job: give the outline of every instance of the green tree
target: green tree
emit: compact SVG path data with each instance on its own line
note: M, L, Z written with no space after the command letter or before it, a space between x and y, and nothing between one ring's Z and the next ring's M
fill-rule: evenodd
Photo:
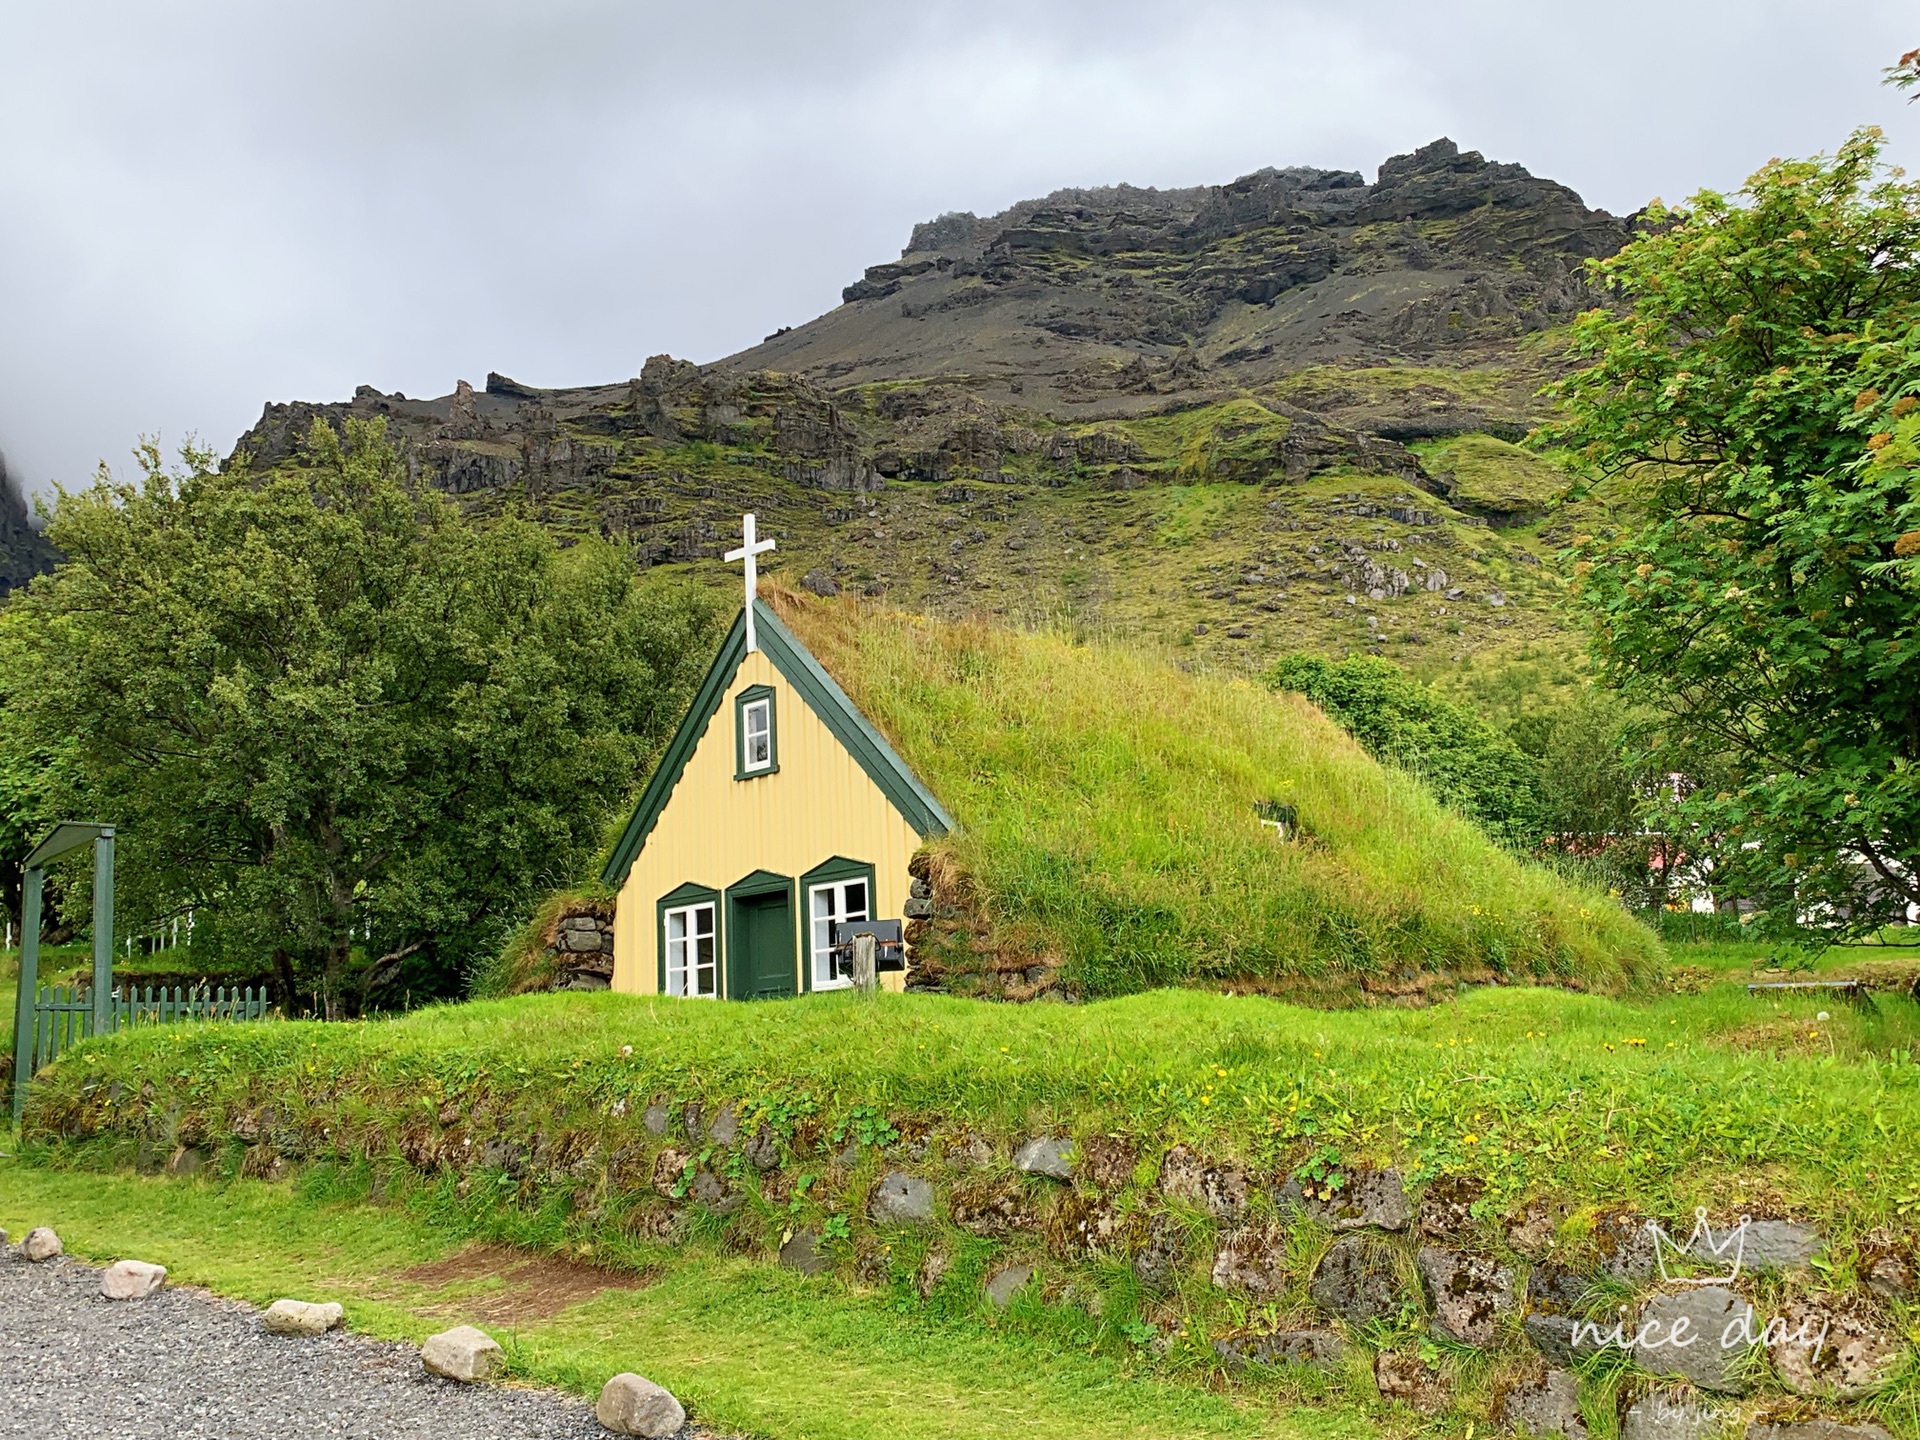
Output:
M1352 734L1372 757L1416 773L1441 800L1480 823L1489 833L1511 844L1530 848L1539 838L1541 821L1535 762L1502 733L1467 708L1406 675L1388 660L1356 656L1338 662L1305 653L1282 658L1266 674L1270 687L1302 693Z
M1620 477L1644 519L1622 533L1575 537L1574 568L1603 677L1663 719L1655 768L1702 778L1717 771L1734 777L1694 790L1677 809L1700 851L1715 850L1723 882L1769 902L1779 924L1810 908L1843 928L1866 929L1920 896L1920 665L1916 655L1917 591L1899 550L1920 523L1914 444L1920 384L1920 187L1882 169L1878 132L1861 131L1835 157L1768 163L1734 198L1703 191L1682 210L1651 209L1642 236L1594 271L1625 303L1581 317L1574 348L1590 364L1557 387L1568 414L1552 438L1579 451L1596 474Z
M0 611L0 670L6 675L0 739L12 753L66 745L67 764L35 802L44 809L116 822L121 828L121 892L128 917L151 923L194 907L197 944L273 957L284 988L314 993L332 1014L400 981L442 994L539 891L577 876L601 841L604 825L677 718L711 642L712 610L688 591L642 590L624 553L594 541L562 551L548 532L520 519L473 525L443 496L408 483L379 426L349 422L344 440L316 423L302 465L267 474L215 470L211 455L188 448L172 471L148 444L138 485L110 481L59 498L49 533L68 558Z

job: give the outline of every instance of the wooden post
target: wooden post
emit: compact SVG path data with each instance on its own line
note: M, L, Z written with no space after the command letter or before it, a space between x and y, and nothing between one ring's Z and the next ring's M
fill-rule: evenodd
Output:
M872 933L857 933L853 939L852 977L855 988L863 993L870 994L877 989L877 971L876 962L877 940Z
M114 831L111 826L103 826L95 840L93 911L94 944L93 953L92 1034L105 1034L112 1028L111 997L113 954Z
M12 1104L14 1124L18 1125L23 1113L27 1084L31 1076L37 1013L37 972L44 872L39 867L29 867L24 871L21 947L16 1001L14 1074Z

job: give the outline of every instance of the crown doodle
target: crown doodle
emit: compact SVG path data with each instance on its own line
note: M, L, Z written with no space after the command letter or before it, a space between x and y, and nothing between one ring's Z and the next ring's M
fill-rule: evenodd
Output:
M1698 1286L1730 1284L1739 1277L1744 1257L1744 1245L1750 1218L1743 1215L1737 1225L1717 1239L1708 1221L1706 1208L1695 1209L1696 1224L1685 1246L1677 1245L1656 1219L1647 1221L1645 1227L1652 1235L1658 1267L1663 1283ZM1682 1270L1698 1262L1723 1262L1731 1251L1730 1267L1710 1274L1688 1274ZM1669 1267L1670 1254L1675 1263Z

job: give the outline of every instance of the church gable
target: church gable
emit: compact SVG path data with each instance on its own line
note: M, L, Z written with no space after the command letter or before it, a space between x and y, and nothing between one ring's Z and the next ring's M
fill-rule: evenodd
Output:
M863 807L848 789L867 789L844 769L848 760L921 839L951 831L953 823L939 803L819 663L762 600L752 600L756 649L749 651L745 610L738 616L613 851L601 878L611 888L620 889L676 796L688 779L697 752L703 762L695 768L703 788L717 786L722 772L734 782L757 782L758 777L781 776L792 741L802 734L814 735L812 773L775 786L793 802L831 806L841 796L856 809ZM819 750L824 744L845 753L839 764ZM707 746L724 752L724 765L709 760ZM829 772L846 775L836 786Z

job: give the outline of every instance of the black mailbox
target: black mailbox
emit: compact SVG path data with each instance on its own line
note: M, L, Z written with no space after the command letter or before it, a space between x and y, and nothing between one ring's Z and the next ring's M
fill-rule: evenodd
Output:
M875 963L877 972L902 971L906 968L902 922L896 919L837 922L832 927L832 952L836 974L850 975L852 971L852 951L854 936L871 933L876 939Z

